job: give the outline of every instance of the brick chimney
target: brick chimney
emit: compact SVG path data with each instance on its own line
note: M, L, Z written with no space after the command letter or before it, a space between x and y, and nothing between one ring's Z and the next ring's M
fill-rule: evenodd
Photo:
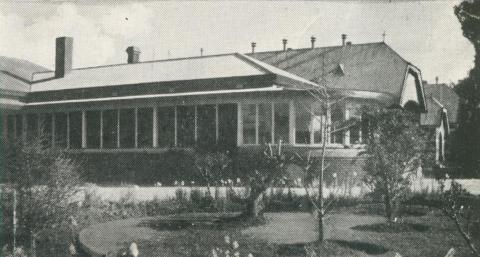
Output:
M315 43L316 39L313 35L310 39L311 39L311 47L312 49L315 48Z
M127 62L130 64L134 63L138 63L140 60L140 54L141 52L139 48L134 46L129 46L126 50L128 57Z
M283 51L286 51L287 50L287 46L288 40L286 39L282 39L283 49Z
M342 42L342 46L345 46L346 44L347 35L346 34L342 34L341 36Z
M73 44L73 37L60 37L56 39L56 43L55 66L55 77L59 78L63 77L67 74L72 70L72 66Z

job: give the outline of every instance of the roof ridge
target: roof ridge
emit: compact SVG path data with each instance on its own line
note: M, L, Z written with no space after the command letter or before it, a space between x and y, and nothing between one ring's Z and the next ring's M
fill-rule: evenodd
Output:
M292 73L269 64L262 61L246 55L245 54L237 53L236 56L237 56L244 61L266 72L289 78L290 79L296 80L299 82L311 85L312 86L319 86L317 83L310 81L307 79Z
M289 51L308 50L314 50L332 48L340 48L345 47L342 45L334 45L330 46L323 46L311 48L312 47L296 48L286 50L288 52ZM348 46L357 46L368 45L381 44L385 44L386 46L386 43L382 41L378 42L372 42L362 43L352 44ZM259 53L269 53L284 52L285 50L273 50L269 51L263 51L252 53L245 53L249 55Z
M163 62L174 61L185 60L196 59L209 58L233 55L237 54L235 53L237 52L233 53L229 53L210 55L200 56L180 57L181 58L164 59L152 60L134 63L123 63L111 64L95 66L90 66L72 69L72 71L78 70L82 70L100 68L113 67L117 66L132 65L144 64L153 63ZM41 72L35 72L32 74L37 74L55 72L53 71L45 71Z
M10 71L5 70L1 69L0 68L0 72L5 74L11 77L19 80L27 84L31 84L33 82L31 81L30 81L20 76L10 72Z
M233 55L240 53L238 52L232 52L230 53L216 54L200 56L192 56L175 58L167 59L162 59L152 60L135 63L124 63L110 64L94 66L90 66L72 69L72 71L79 70L91 69L109 67L128 65L143 64L162 62L174 61L185 60L195 59L208 58ZM369 42L367 43L352 44L351 46L370 45L377 44L381 44L385 42ZM318 49L337 48L344 47L340 45L338 46L328 46L316 47L312 49ZM31 74L53 73L52 69L47 71L40 71L34 72ZM283 50L274 50L270 51L256 52L258 53L268 53L283 52ZM311 50L312 48L297 48L289 50L290 51L307 50ZM244 55L248 55L252 53L247 53ZM9 58L11 57L6 57Z

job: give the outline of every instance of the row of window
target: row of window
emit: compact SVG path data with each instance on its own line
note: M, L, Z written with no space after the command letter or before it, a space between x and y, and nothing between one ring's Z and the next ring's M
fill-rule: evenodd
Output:
M237 104L221 104L217 105L178 106L103 110L79 111L64 113L28 114L12 114L7 116L6 134L9 139L16 139L20 138L29 140L37 136L41 133L51 139L51 143L56 146L76 149L81 148L132 148L209 146L218 143L222 145L237 145ZM319 104L307 104L299 102L294 104L286 103L275 103L241 104L242 131L241 144L263 144L283 142L287 144L310 145L321 144L325 134L329 143L344 144L359 144L364 142L366 127L361 123L345 128L345 120L353 118L361 120L361 113L358 105L351 108L336 108L331 111L331 115L327 115ZM330 131L325 132L326 119L330 119Z
M365 122L353 122L362 120L361 105L349 105L349 109L344 109L345 106L340 106L331 110L331 115L327 115L324 109L317 103L310 104L299 102L290 107L289 103L274 103L248 104L242 105L243 140L243 144L263 144L272 142L277 143L281 140L285 143L294 143L300 145L310 145L321 144L325 133L329 138L329 143L336 144L360 144L364 142L366 133L362 132L366 130ZM325 132L328 117L330 120L330 131ZM295 124L290 125L290 119L294 119ZM294 135L290 136L290 129L294 130ZM348 110L348 116L345 114ZM352 122L346 122L347 119Z
M242 105L243 123L243 144L265 144L274 142L277 143L281 140L285 143L289 143L289 103L268 103L264 104L248 104Z
M79 111L64 113L55 113L18 115L7 115L6 137L13 140L18 138L30 140L41 133L51 139L51 143L56 146L75 149L82 148L137 148L162 147L191 147L195 145L213 145L218 142L225 144L236 143L236 117L237 113L236 105L226 104L222 105L209 105L127 109L99 110L86 111L83 113Z

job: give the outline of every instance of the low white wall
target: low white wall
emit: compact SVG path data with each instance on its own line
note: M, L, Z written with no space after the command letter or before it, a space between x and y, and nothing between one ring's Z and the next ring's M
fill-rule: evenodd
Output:
M140 187L136 186L122 187L112 187L88 186L83 189L84 194L91 194L103 200L116 202L125 199L137 201L147 201L156 199L161 200L167 200L176 198L176 194L177 190L183 190L185 198L189 198L192 190L198 190L205 193L208 189L205 187L191 187L187 186L167 187ZM331 194L338 196L360 196L369 191L368 187L359 185L350 187L340 186L333 188L325 188L323 193L327 196ZM412 190L418 192L425 191L430 192L439 190L440 186L437 180L426 178L416 179L412 185ZM462 185L466 190L475 195L480 195L480 179L457 179L456 181ZM210 188L212 196L216 195L221 198L225 197L228 187L218 187L216 193L214 188ZM292 194L299 195L305 195L305 189L300 187L290 188ZM282 191L286 194L289 189L287 188L272 188L266 191L268 194L275 193ZM245 188L241 187L233 187L237 194L245 194ZM448 180L445 184L448 190L450 183Z

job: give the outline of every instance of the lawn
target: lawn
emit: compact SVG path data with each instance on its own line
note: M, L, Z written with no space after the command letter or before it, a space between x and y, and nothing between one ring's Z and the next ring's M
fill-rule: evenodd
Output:
M345 208L336 212L327 219L326 235L327 241L321 244L315 242L316 234L316 219L308 213L266 213L266 223L247 227L244 223L234 221L224 222L211 214L195 214L193 218L191 214L122 220L101 224L85 229L80 235L81 242L96 253L118 252L126 248L130 242L137 242L142 256L169 256L173 257L188 256L207 256L213 248L228 249L232 252L239 251L242 257L250 253L254 256L268 257L273 256L306 256L306 252L315 251L318 257L355 256L377 256L381 257L392 256L397 252L404 256L418 256L431 257L444 256L451 247L455 247L459 256L470 256L468 250L452 223L436 211L430 211L422 216L408 216L399 221L403 224L391 230L380 224L385 220L381 216L363 213L357 209ZM223 241L226 235L240 244L237 250Z

